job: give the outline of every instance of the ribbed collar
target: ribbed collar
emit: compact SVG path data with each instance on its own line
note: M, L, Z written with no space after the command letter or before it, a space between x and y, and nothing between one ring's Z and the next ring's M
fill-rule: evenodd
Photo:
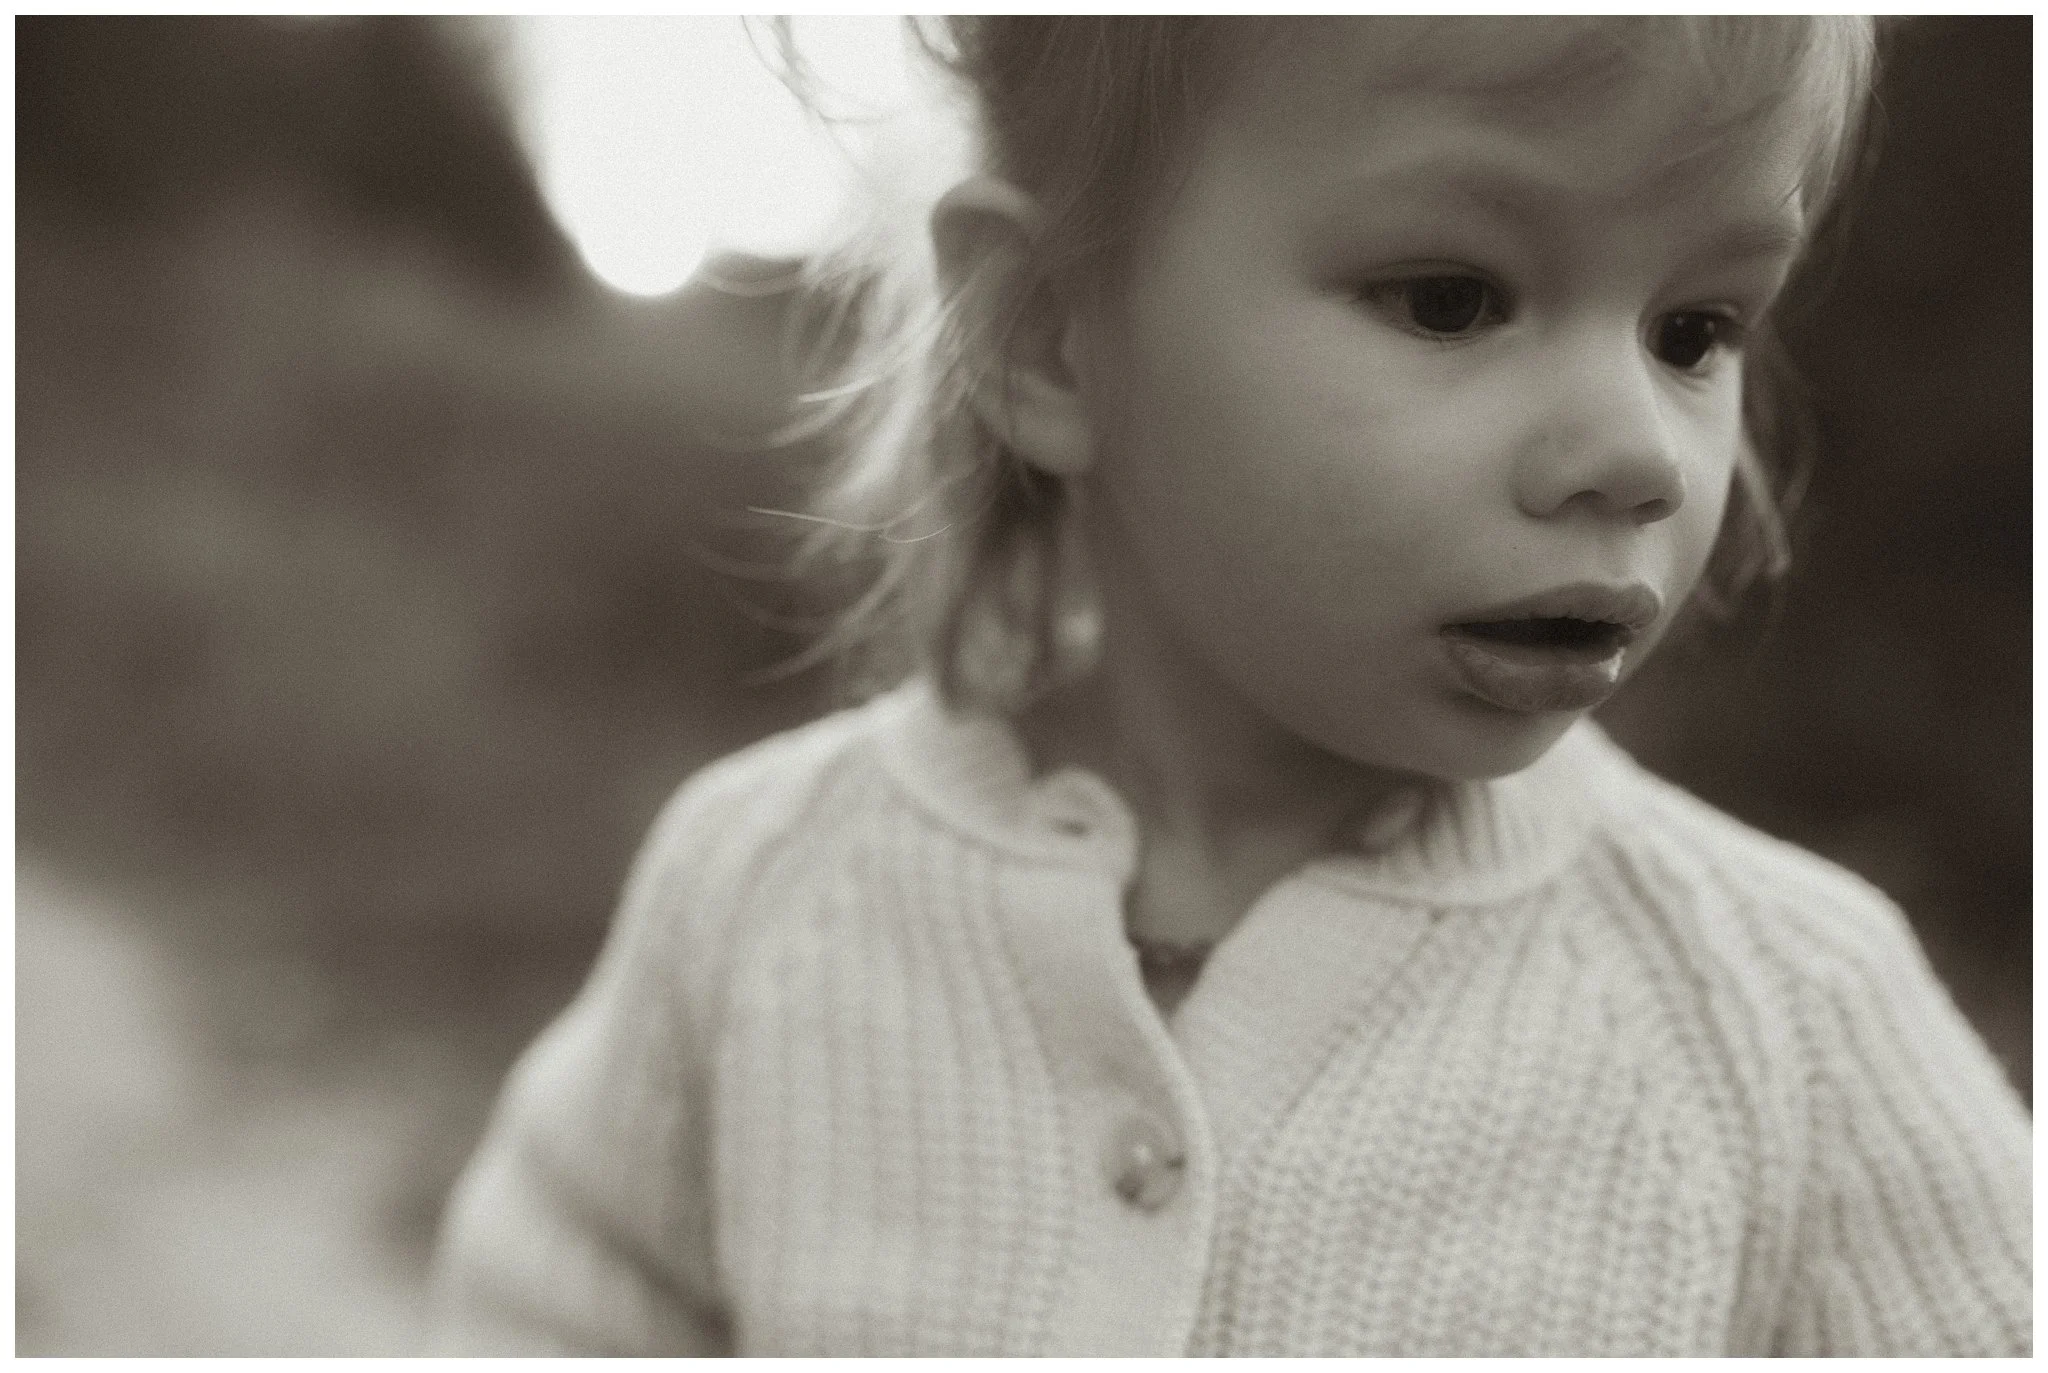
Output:
M1595 821L1596 776L1627 759L1593 721L1581 720L1533 766L1500 780L1435 784L1411 818L1381 817L1378 835L1369 821L1356 848L1315 861L1304 874L1368 896L1438 905L1481 905L1504 901L1551 879L1579 853ZM1019 856L1064 866L1130 873L1135 863L1138 832L1131 812L1111 786L1093 773L1071 767L1034 778L1028 755L1008 722L994 716L948 711L927 682L914 679L872 702L880 758L909 795L943 824Z

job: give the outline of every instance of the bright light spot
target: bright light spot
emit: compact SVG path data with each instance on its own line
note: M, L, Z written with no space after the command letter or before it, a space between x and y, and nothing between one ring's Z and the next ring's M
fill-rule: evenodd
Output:
M728 248L770 255L800 253L815 246L841 209L852 176L845 152L809 118L756 52L740 19L730 17L527 17L513 21L522 132L550 208L595 273L619 290L646 295L663 294L687 281L709 249ZM891 16L825 16L796 20L797 41L819 76L862 112L900 110L909 100L908 53L899 20Z

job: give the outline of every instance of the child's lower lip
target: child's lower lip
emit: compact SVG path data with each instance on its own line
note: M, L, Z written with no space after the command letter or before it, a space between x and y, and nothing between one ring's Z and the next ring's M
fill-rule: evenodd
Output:
M1618 687L1625 646L1573 649L1497 642L1451 629L1442 633L1448 661L1467 691L1496 706L1519 714L1586 710L1606 699Z

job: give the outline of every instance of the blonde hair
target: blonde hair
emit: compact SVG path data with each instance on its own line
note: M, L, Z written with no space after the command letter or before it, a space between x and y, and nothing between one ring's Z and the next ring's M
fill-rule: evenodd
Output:
M865 585L810 656L839 655L857 692L877 689L914 672L928 672L949 704L1009 714L1089 661L1090 596L1063 484L1019 459L967 401L1003 363L1006 338L1026 300L1048 283L1072 299L1115 286L1142 216L1158 204L1204 115L1235 71L1282 23L1333 22L1222 17L970 17L907 22L965 99L977 166L1029 194L1043 214L1027 263L941 292L922 213L930 203L886 205L809 268L807 327L821 374L800 429L831 441L833 462L820 488L800 564L808 570L852 571ZM1656 54L1704 74L1725 134L1799 99L1813 135L1803 188L1810 224L1821 219L1855 166L1876 66L1875 25L1865 18L1376 19L1414 77L1509 101L1539 101L1601 83ZM1698 599L1722 611L1756 578L1781 576L1790 561L1784 511L1807 440L1784 396L1790 375L1767 329L1749 343L1744 402L1747 438L1722 531ZM1458 24L1522 25L1513 45L1460 42ZM781 53L801 75L785 28Z

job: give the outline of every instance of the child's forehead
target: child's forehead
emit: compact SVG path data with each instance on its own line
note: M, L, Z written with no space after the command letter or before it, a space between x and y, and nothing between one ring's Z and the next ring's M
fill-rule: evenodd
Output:
M1657 158L1677 166L1769 117L1807 146L1800 160L1817 162L1835 134L1810 53L1793 29L1709 32L1681 21L1599 17L1509 16L1456 18L1377 16L1297 19L1279 23L1239 79L1251 89L1256 115L1283 146L1320 129L1346 136L1369 136L1390 99L1439 102L1505 127L1550 134L1584 131L1623 120L1635 128L1637 146L1655 146Z
M1290 19L1272 24L1264 51L1268 58L1322 69L1321 81L1348 77L1358 88L1460 95L1511 110L1583 106L1645 79L1678 83L1689 97L1742 106L1764 99L1801 75L1809 45L1796 41L1797 31L1780 27L1748 33L1667 19L1615 16L1345 16Z
M1651 55L1651 46L1634 40L1626 20L1563 16L1426 17L1422 16L1354 16L1303 19L1284 26L1278 49L1350 70L1361 84L1380 89L1428 89L1520 101L1532 96L1539 100L1575 95L1598 95Z

